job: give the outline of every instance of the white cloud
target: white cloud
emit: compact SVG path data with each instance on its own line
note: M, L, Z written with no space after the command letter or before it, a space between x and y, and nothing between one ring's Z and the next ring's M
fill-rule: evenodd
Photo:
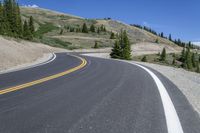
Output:
M150 27L150 24L148 22L144 21L143 24L145 26Z
M191 42L194 44L200 46L200 42Z
M37 8L39 8L39 6L35 4L31 5L24 5L24 7Z

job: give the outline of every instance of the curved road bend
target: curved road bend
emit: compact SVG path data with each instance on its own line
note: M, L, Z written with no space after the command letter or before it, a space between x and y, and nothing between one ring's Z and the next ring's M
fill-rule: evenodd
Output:
M88 57L84 57L87 61L87 65L83 68L58 78L38 84L16 91L0 95L0 133L167 133L167 126L163 107L160 95L152 77L145 71L139 67L127 63L111 60ZM50 76L67 70L75 67L81 64L81 60L75 57L67 55L65 52L60 54L56 54L57 58L51 63L33 68L0 75L0 90L1 90ZM173 83L156 71L152 70L159 78L162 81L170 96L174 105L180 120L184 133L200 133L200 123L198 115L193 109L184 96ZM178 133L176 130L174 133Z

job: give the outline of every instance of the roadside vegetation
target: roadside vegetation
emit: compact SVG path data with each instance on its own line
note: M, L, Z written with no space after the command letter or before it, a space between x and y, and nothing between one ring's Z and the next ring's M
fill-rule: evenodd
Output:
M27 40L32 40L34 35L35 30L34 25L34 21L32 16L29 17L29 20L24 20L23 22L21 18L20 9L18 3L14 0L4 0L3 3L0 3L0 34L3 35L17 38L21 38Z
M165 48L163 49L162 53L147 55L134 57L133 60L138 61L153 63L164 65L171 66L179 68L182 68L186 70L195 72L200 73L200 54L196 53L198 52L194 52L188 47L183 49L181 53L171 53L167 54L167 52Z
M131 47L129 39L126 31L121 30L121 31L116 41L115 42L114 47L113 45L112 52L110 54L111 58L119 59L130 60L131 60L132 57L131 52Z

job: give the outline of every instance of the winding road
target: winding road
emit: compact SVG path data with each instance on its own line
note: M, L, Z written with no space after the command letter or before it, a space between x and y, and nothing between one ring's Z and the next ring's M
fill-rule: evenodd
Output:
M8 73L0 74L0 133L200 133L200 118L185 97L174 84L165 77L156 71L146 67L115 60L110 60L84 56L75 53L72 55L65 53L58 53L53 61L35 66L34 67Z

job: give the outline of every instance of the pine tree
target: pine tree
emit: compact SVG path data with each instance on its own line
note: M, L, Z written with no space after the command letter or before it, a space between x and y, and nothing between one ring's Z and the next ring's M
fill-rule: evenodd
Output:
M145 55L142 59L141 61L143 62L147 62L147 56Z
M172 64L175 65L176 63L176 56L174 52L173 57L173 59Z
M195 69L196 65L196 61L195 56L196 58L195 53L192 53L192 65Z
M160 60L162 61L166 61L166 49L164 47L160 56Z
M16 19L17 33L18 37L22 37L23 29L21 17L19 5L17 3L15 9L16 15Z
M100 30L103 31L104 31L104 25L101 25Z
M29 29L32 35L33 33L34 35L35 30L33 17L31 16L29 19Z
M64 31L65 30L61 29L59 34L62 35L63 35Z
M116 40L112 49L111 55L110 53L111 58L120 59L122 55L122 53L121 55L122 49L121 48L118 40Z
M112 58L117 58L121 59L130 60L131 58L131 48L129 39L126 31L121 31L121 32L118 39L116 41L113 47L112 51L110 55Z
M12 26L13 28L12 22L13 24L13 11L12 4L12 0L4 0L3 12L5 20L6 28L6 35L12 36L13 34L12 33L13 31Z
M156 43L160 44L159 43L158 37L155 42Z
M170 33L169 38L169 40L172 41L172 38Z
M181 53L181 58L179 59L183 62L185 62L185 49L184 47Z
M0 0L0 34L4 34L4 25L3 27L4 23L3 10L3 6Z
M191 54L189 46L187 49L186 56L186 63L187 69L192 69L192 61Z
M32 35L31 34L30 29L26 20L25 20L23 28L23 35L24 39L29 40L31 40L32 39Z
M200 54L199 56L199 59L198 59L200 63Z
M0 32L2 35L6 35L16 37L21 37L22 35L22 23L21 18L19 5L17 4L15 0L4 0L3 2L3 6L1 3L0 8L0 27L1 31Z
M164 37L164 33L162 31L160 36L163 38Z
M198 62L197 64L197 68L196 72L199 73L200 73L200 66Z
M100 34L100 28L98 26L97 33Z
M96 40L95 43L94 48L97 49L99 48L98 42Z
M92 32L96 32L96 29L93 23L90 27L90 31Z
M123 59L130 60L131 58L131 47L129 39L126 31L125 31L122 33L123 35L122 39L123 37L123 42L121 43L122 49L123 50L122 53Z
M105 26L104 25L103 31L106 32L107 31Z
M112 31L111 34L110 39L115 39L115 35Z
M176 63L176 59L174 57L172 63L174 66Z
M88 33L88 29L86 23L84 23L82 27L82 32L84 33Z

